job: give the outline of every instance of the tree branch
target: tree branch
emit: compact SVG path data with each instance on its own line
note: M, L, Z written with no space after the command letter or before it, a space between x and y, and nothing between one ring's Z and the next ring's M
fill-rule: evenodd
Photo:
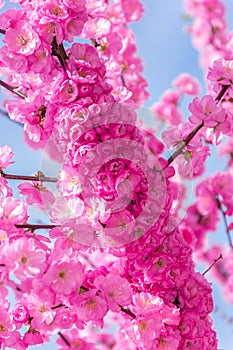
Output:
M184 149L198 132L204 125L204 124L203 120L187 137L183 142L183 143L180 148L173 153L168 159L166 167L167 167L175 160L178 155L182 154L182 153ZM221 90L215 99L218 102L220 102L223 96L227 90L230 86L231 85L223 85Z
M202 273L203 276L216 264L219 260L223 258L223 257L221 253L217 259L214 259L213 263Z
M58 304L54 306L51 307L52 310L54 310L61 307L65 306L65 305L61 303L59 304Z
M119 305L119 306L121 310L121 311L125 313L133 318L136 318L136 316L130 309L126 308L125 308L121 305Z
M37 230L38 229L51 229L56 227L60 227L58 225L46 224L15 224L15 227L18 228L22 228L29 229L33 231Z
M65 72L66 70L66 61L68 58L67 54L66 53L65 49L62 43L58 45L57 40L55 35L51 44L52 50L52 55L57 57L61 65Z
M223 96L227 90L230 86L231 85L223 85L221 90L215 99L216 101L220 102Z
M70 343L64 335L59 331L58 334L69 348L70 346L71 348L71 344Z
M0 171L1 176L7 179L12 180L17 180L32 181L45 182L49 182L54 183L58 181L58 179L56 178L51 177L47 177L43 175L40 175L40 174L32 176L22 175L8 174L2 171Z
M194 137L198 132L204 125L203 120L202 123L201 123L193 130L192 131L183 142L183 143L179 148L179 149L174 152L169 158L167 161L166 167L167 167L176 159L178 155L182 154L182 153L184 149Z
M17 87L13 87L1 80L0 81L0 86L4 87L6 89L19 97L23 99L27 98L26 97L26 95L20 92L15 90L16 88L17 90Z

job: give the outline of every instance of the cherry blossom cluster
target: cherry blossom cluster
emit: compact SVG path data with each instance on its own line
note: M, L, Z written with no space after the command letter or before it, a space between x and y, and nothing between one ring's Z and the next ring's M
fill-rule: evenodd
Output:
M225 86L227 90L224 96L223 106L227 106L227 112L232 114L232 105L231 101L232 93L232 61L233 57L232 52L232 38L233 32L228 30L225 18L225 8L222 2L218 0L210 0L202 1L185 0L185 10L187 15L191 20L191 24L188 30L192 35L193 45L200 51L200 61L202 66L207 73L207 86L212 96L218 94L220 89Z
M220 1L186 0L186 10L194 19L192 30L194 37L200 28L207 37L203 47L208 44L212 51L221 46L220 58L212 64L207 74L210 92L202 97L195 97L190 103L188 121L184 122L179 106L183 95L196 96L201 92L198 80L185 72L173 81L174 89L166 91L159 102L153 106L154 112L169 123L168 129L163 132L163 142L157 139L138 119L136 105L142 105L148 97L147 83L141 74L143 69L142 62L136 55L135 37L127 24L140 20L144 10L139 0L96 1L92 0L57 0L39 1L20 0L18 9L7 10L0 17L0 31L3 36L3 46L0 50L1 84L15 99L8 98L5 102L6 111L12 120L23 124L26 142L34 148L41 148L61 165L55 178L48 178L40 169L33 177L8 174L8 168L12 164L13 152L7 145L0 147L0 339L1 348L23 350L34 345L43 344L56 335L59 349L76 348L86 350L152 349L181 350L217 349L217 339L210 315L213 310L212 288L205 278L205 273L196 272L192 253L203 249L208 231L215 230L218 221L232 215L232 176L230 172L216 174L200 183L196 189L196 202L188 208L184 220L179 221L179 208L186 199L182 180L196 178L204 173L206 160L210 153L209 143L218 145L224 136L231 136L233 131L231 104L232 87L231 72L231 49L223 18L224 8ZM228 291L232 289L231 266L232 252L225 263L218 263L217 274L227 281ZM30 223L32 210L34 205L47 214L51 222L43 224ZM210 264L215 258L214 253L221 253L217 248L201 254ZM19 180L18 191L25 199L16 197L11 187L11 180ZM165 148L172 148L170 158L163 157ZM231 246L230 236L231 224L226 229ZM10 290L14 295L14 302L10 301ZM53 190L46 183L56 184ZM231 145L225 152L232 154Z
M126 101L141 104L149 97L145 89L147 85L145 79L141 76L142 66L141 60L135 56L136 48L133 35L126 23L139 20L144 8L139 1L132 1L132 5L127 1L118 1L111 5L104 1L60 1L52 0L50 1L19 1L23 9L12 9L7 11L0 16L1 29L5 33L3 41L5 45L1 48L0 53L1 66L12 69L8 82L15 86L20 86L20 94L24 101L11 101L6 105L11 118L24 124L27 138L29 142L43 145L51 135L53 128L53 117L58 109L74 103L76 108L88 106L94 103L102 103L106 101ZM73 39L78 36L90 39L92 44L74 43ZM63 40L71 44L69 49L64 49Z
M118 319L119 324L120 344L124 339L130 344L128 348L161 349L165 346L169 349L191 347L195 348L209 344L215 349L216 337L208 314L214 309L210 286L202 275L194 271L194 264L192 260L191 248L187 246L175 222L169 223L169 213L173 198L173 185L169 184L169 178L174 172L168 169L164 173L167 179L167 197L160 218L142 237L119 248L110 247L107 255L97 251L91 254L83 243L76 240L74 235L81 235L80 228L75 233L75 223L69 227L65 226L67 236L61 227L55 227L50 230L50 236L53 240L23 229L28 219L27 207L25 201L16 199L11 195L3 198L1 204L1 258L2 280L1 295L3 302L1 320L1 339L3 345L18 349L25 349L29 346L42 343L48 339L50 335L59 332L62 336L58 343L71 347L75 342L85 345L87 349L100 348L81 336L88 323L95 327L104 327L104 317L110 312L110 317ZM8 293L6 285L13 289L17 302L11 310L6 298ZM5 146L6 155L0 165L4 170L10 163L13 153ZM102 349L102 343L109 349L107 339L95 334L94 338ZM24 324L29 328L22 336L19 332ZM118 345L115 338L111 343L117 349ZM88 339L94 330L88 328ZM66 333L75 324L75 329ZM200 331L197 336L196 330L198 326ZM196 307L197 302L199 306L198 314ZM58 183L60 187L66 184ZM125 219L121 214L120 219Z
M225 5L219 0L184 0L185 12L186 17L191 20L191 24L186 29L192 36L192 44L201 53L200 61L202 66L206 71L211 66L216 59L228 59L232 56L231 39L232 34L228 32L227 24L225 18Z

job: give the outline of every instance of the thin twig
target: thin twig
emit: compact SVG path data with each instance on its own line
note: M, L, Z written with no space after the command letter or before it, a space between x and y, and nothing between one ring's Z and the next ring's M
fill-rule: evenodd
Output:
M215 99L216 101L220 102L223 96L227 90L230 86L231 85L223 85L221 90Z
M51 228L59 227L58 225L46 224L15 224L15 227L18 228L22 228L29 229L33 231L40 229L53 229Z
M197 133L204 125L203 120L202 123L201 123L194 129L192 131L183 142L181 146L171 155L167 161L166 167L167 167L176 159L178 155L182 154L182 153L184 149L194 137Z
M220 254L218 258L214 260L212 264L202 273L203 276L216 264L219 260L223 258L222 254Z
M136 318L136 316L130 309L126 308L125 308L121 305L119 305L119 306L121 310L121 311L125 313L133 318Z
M17 87L13 87L1 80L0 81L0 86L4 87L6 89L19 97L23 99L27 98L26 97L26 95L21 92L14 90L18 88Z
M120 78L123 86L126 87L125 79L124 78L123 74L121 74Z
M23 175L8 174L2 171L0 171L1 176L7 179L12 180L20 180L31 181L46 182L50 182L54 183L58 181L58 179L57 178L49 177L38 175L31 176Z
M165 168L169 166L176 158L178 155L182 154L182 153L184 149L194 137L198 132L204 125L204 121L202 121L187 137L183 142L183 143L179 148L179 149L174 152L169 158L168 160ZM221 90L215 99L216 101L220 102L223 96L227 90L230 86L231 85L223 85Z
M71 344L70 343L64 335L59 331L58 334L69 348L70 346L71 348Z
M59 304L58 304L54 306L51 307L52 310L54 310L61 307L65 306L65 305L61 303Z
M64 70L65 72L66 70L66 61L68 58L67 54L66 53L65 49L62 43L60 44L57 43L57 40L55 35L51 44L52 50L52 55L57 57L60 63Z

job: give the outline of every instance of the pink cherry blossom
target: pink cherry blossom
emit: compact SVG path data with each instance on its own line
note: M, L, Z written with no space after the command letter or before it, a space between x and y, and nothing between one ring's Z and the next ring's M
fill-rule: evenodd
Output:
M96 287L100 289L103 294L110 309L110 310L115 311L119 311L120 308L119 305L129 305L131 301L132 295L132 290L130 289L130 285L127 280L124 279L117 275L112 274L108 274L106 277L102 276L98 276L95 280L94 283Z
M26 202L30 205L34 204L35 203L42 209L46 208L54 202L54 197L52 193L46 187L39 183L35 183L31 184L31 183L24 182L18 186L19 191L20 189L20 194L25 195L26 197Z
M26 222L28 217L27 212L27 208L25 202L17 199L15 199L12 197L8 197L0 199L0 221L4 224L10 223L13 224L18 224Z
M51 289L58 293L68 295L74 291L74 290L78 290L82 283L82 267L80 263L69 261L60 261L50 266L49 268L43 277L43 280L45 284L51 287Z
M58 22L61 21L61 22L65 20L69 15L67 8L64 5L62 1L58 0L49 0L48 2L44 3L41 7L40 11L41 17L45 19L46 20L51 19Z
M231 85L232 81L233 67L233 61L220 58L220 59L214 61L213 67L210 68L209 71L207 78L214 84L214 91L219 91L221 86L226 85Z
M29 317L29 312L26 306L20 304L16 304L14 307L13 312L13 318L15 322L20 323L26 323Z
M76 12L76 13L85 11L86 9L85 5L85 0L63 0L64 5L69 9L71 9Z
M9 315L9 314L5 308L1 307L0 316L0 326L1 332L0 330L1 338L3 339L9 337L13 333L16 328L16 327L13 322L12 315ZM2 304L1 306L3 306Z
M33 238L21 237L23 238L19 238L12 243L9 249L5 248L5 262L7 266L9 266L16 277L21 280L25 280L33 276L40 275L40 276L44 273L46 266L46 252L37 246Z
M56 94L57 101L62 104L68 104L72 102L77 99L78 95L78 89L77 85L74 81L70 80L65 80L59 87L55 94Z
M13 28L17 26L18 21L27 19L27 16L25 12L20 9L13 8L9 9L0 15L1 27L6 30L7 28L11 27Z
M198 95L200 92L200 85L197 79L193 77L189 74L188 73L184 73L180 75L171 83L175 86L175 87L183 93L189 95Z
M141 2L138 0L131 0L129 1L123 0L120 1L121 4L126 23L137 21L139 21L142 15L143 15L144 9L142 2Z
M50 325L54 321L56 314L56 309L51 308L55 305L56 300L52 290L42 283L39 284L35 283L33 285L33 291L24 296L24 304L27 305L27 308L30 315L31 319L30 323L32 327L38 330L43 329L46 325Z
M8 184L7 180L3 177L0 176L0 194L4 197L12 196L13 195L13 191L12 190L8 185Z
M219 105L217 105L217 103L213 98L213 97L209 95L205 95L205 96L201 98L201 100L200 101L197 97L189 104L189 109L192 114L192 116L188 119L194 124L198 124L202 121L203 121L205 126L208 127L215 127L224 122L226 118L226 113L224 109Z
M72 19L71 15L67 20L66 27L67 31L66 35L67 34L66 40L70 42L72 42L74 41L74 37L79 35L81 34L83 30L84 24L87 20L88 19L87 15L88 14L84 11L80 13L79 14L77 18L76 13L78 9L79 4L77 4L73 10L74 10L74 16ZM73 0L69 1L72 2L72 1ZM81 6L81 1L80 4Z
M36 330L30 327L28 331L24 334L23 339L23 340L26 345L27 346L31 346L41 344L43 343L43 339L40 333Z
M168 121L173 125L177 125L181 122L182 118L182 116L177 106L173 103L167 103L167 102L162 100L155 104L152 107L155 114L164 119Z
M111 29L111 23L109 20L102 17L98 17L100 18L90 18L85 24L83 29L86 37L95 37L100 38L104 36L108 35Z
M78 173L76 169L67 166L63 166L61 170L58 175L59 179L58 184L57 182L57 187L60 193L64 196L72 196L80 194L82 191L82 183L80 179L80 175Z
M18 54L17 53L25 55L29 55L33 53L37 48L40 44L40 40L38 35L31 25L27 22L23 20L18 22L16 26L12 28L8 28L5 35L4 40L4 42L7 46L10 52L14 53Z
M75 303L78 316L79 319L85 321L90 321L90 320L97 324L101 326L103 326L103 319L106 314L108 309L107 306L106 302L102 297L97 295L98 290L95 289L84 293L74 299L74 303Z
M14 155L10 147L6 145L7 146L1 146L0 149L0 168L4 169L8 167L10 165L14 163L15 162L9 160L14 156Z

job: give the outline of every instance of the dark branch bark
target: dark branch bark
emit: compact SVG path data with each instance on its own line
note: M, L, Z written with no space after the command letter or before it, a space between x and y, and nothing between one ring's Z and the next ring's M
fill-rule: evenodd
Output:
M19 97L23 99L27 98L26 97L26 95L18 91L16 91L17 87L13 87L1 80L0 81L0 86L4 87L6 89Z
M68 58L64 47L63 44L59 44L58 46L57 40L55 35L51 44L52 50L52 55L57 57L61 65L65 72L66 68L66 61Z
M46 182L50 182L54 183L58 181L58 179L56 178L48 177L40 175L31 176L23 175L8 174L3 172L4 171L0 171L1 176L7 179L12 180L16 180L31 181Z

